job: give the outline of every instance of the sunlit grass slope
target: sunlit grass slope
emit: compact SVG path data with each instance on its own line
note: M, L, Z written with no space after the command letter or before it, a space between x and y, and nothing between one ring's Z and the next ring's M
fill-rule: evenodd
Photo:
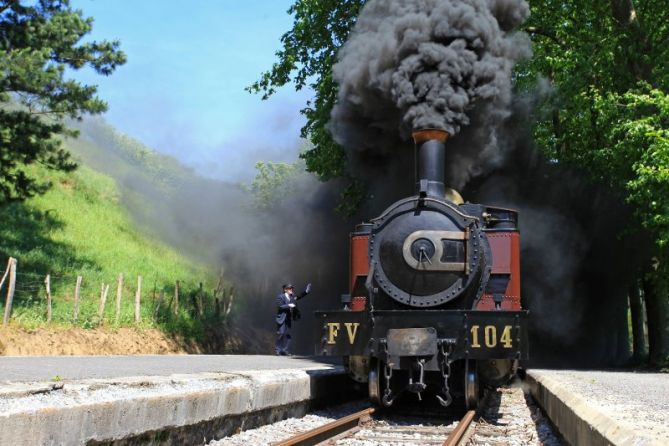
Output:
M169 304L177 279L181 282L183 302L187 303L187 293L196 289L201 281L209 291L213 285L212 273L203 265L195 263L151 234L150 228L139 228L120 201L120 189L115 180L82 164L74 173L57 173L37 167L34 173L53 182L53 187L45 195L33 198L22 204L14 204L0 210L0 260L12 256L18 259L17 298L14 307L13 321L25 326L41 325L45 322L46 306L44 278L47 273L51 274L54 313L53 322L57 324L69 324L73 322L73 298L77 275L83 277L78 325L91 326L99 324L97 315L102 282L110 285L105 312L105 323L114 323L114 305L118 273L124 273L125 281L121 325L134 324L134 298L138 275L142 275L142 324L154 325L154 298L163 288L166 293L165 304ZM189 331L196 322L189 320L191 313L182 309L180 316L161 319L172 329ZM160 217L170 219L169 214Z

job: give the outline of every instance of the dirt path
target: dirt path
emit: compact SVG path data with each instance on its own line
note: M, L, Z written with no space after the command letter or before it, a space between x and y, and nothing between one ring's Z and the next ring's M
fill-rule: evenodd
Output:
M13 356L20 356L85 355L117 355L140 354L200 353L199 349L195 346L170 337L157 329L112 328L100 329L65 328L39 328L31 330L16 327L0 328L0 355Z

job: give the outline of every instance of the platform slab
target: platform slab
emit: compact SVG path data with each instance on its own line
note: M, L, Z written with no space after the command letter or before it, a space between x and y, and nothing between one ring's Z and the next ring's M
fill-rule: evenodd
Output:
M168 357L117 357L97 358L85 357L49 358L52 368L29 369L37 363L29 361L13 361L10 368L4 368L10 358L1 358L0 365L3 375L0 382L0 444L19 445L138 444L194 444L231 434L236 430L304 414L317 404L346 394L350 383L341 367L307 358L298 359L263 356L214 356L179 356ZM42 379L57 374L61 379ZM59 360L70 361L66 365Z
M112 378L138 376L163 376L177 373L182 374L213 372L232 372L244 370L303 369L338 364L337 358L254 355L129 355L127 356L46 356L22 357L0 356L0 383L10 381L31 381L50 380L57 376L64 380L73 379Z
M567 442L573 445L669 445L669 374L607 371L532 370L527 373L527 380L534 398L544 410Z

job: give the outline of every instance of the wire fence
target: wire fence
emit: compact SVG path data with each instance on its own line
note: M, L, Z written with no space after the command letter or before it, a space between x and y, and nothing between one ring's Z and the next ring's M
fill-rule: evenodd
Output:
M185 289L177 279L174 283L160 283L156 280L150 280L148 288L140 273L129 277L121 273L104 281L99 274L91 281L80 275L68 274L44 274L28 271L18 271L18 260L10 257L5 268L0 271L0 294L5 290L3 326L9 325L10 319L25 324L55 323L79 325L89 328L106 324L125 325L148 323L177 322L184 319L211 319L225 323L232 310L235 293L234 288L224 286L222 276L214 289L206 290L201 282L198 287Z

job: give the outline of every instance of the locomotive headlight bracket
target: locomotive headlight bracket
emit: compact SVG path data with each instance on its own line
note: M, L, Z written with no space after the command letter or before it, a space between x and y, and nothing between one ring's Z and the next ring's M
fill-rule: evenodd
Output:
M412 233L405 239L403 246L403 256L406 263L412 268L421 271L452 272L462 272L469 273L469 250L467 250L467 242L469 239L469 227L462 231L419 230ZM449 240L454 241L464 241L465 262L446 262L442 260L444 252L444 242ZM429 250L422 246L418 247L420 254L417 259L414 251L416 246L422 244L433 248Z

